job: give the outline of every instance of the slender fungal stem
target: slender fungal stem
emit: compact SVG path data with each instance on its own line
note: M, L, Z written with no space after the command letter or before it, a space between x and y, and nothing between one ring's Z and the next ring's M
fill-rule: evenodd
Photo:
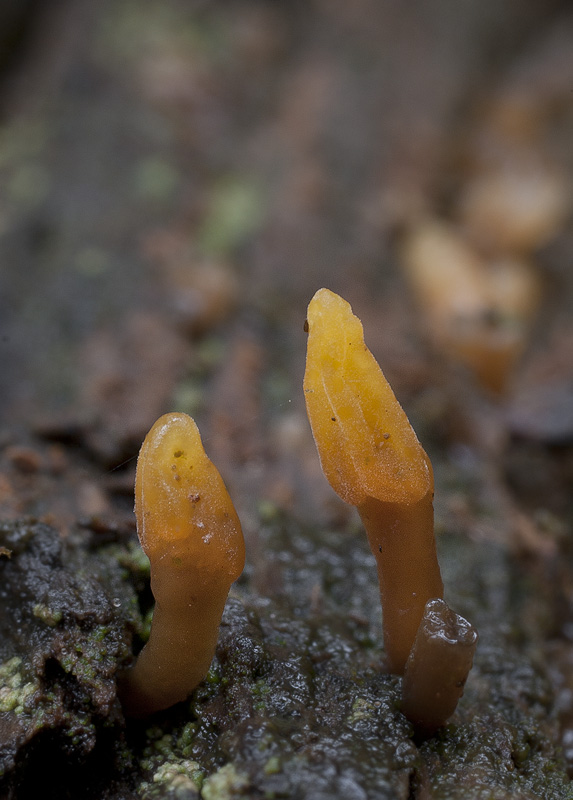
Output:
M428 600L443 597L443 586L436 551L433 524L432 490L420 500L411 504L384 502L369 497L358 509L367 534L370 546L377 563L383 619L384 641L390 671L402 675Z

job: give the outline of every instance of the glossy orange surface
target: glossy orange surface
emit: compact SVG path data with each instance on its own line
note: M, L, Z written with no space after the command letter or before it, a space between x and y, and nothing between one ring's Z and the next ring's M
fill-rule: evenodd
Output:
M309 333L304 388L307 411L324 473L337 494L348 503L359 506L369 497L388 502L414 503L426 495L433 485L431 466L405 414L375 359L365 344L362 324L346 301L327 289L320 289L314 296L308 308L307 320Z
M240 522L219 472L206 455L195 422L185 414L172 413L162 416L150 430L141 448L137 467L135 508L140 539L151 565L151 587L156 601L150 637L132 669L126 673L121 685L122 700L127 714L141 717L185 699L206 675L214 654L221 617L231 583L239 577L244 566L245 550Z

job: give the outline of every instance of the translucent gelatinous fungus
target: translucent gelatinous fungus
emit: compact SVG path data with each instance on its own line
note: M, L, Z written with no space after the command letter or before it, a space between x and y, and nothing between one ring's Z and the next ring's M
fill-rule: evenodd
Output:
M185 699L206 675L215 651L219 625L230 586L241 575L245 558L243 535L238 517L219 472L206 455L195 422L185 414L171 413L163 416L152 426L141 448L137 464L135 508L139 538L151 564L151 588L156 601L150 637L134 665L120 679L120 694L126 713L133 716L143 716Z
M451 610L444 600L436 599L428 602L406 665L403 682L402 712L413 724L418 734L429 735L444 724L454 711L462 694L466 680L471 669L478 639L478 632L468 621Z
M326 288L315 294L308 308L307 323L309 333L304 388L307 410L323 470L332 487L342 499L358 508L377 564L382 604L385 647L391 671L403 672L427 600L442 596L443 588L435 547L433 515L433 475L430 461L376 361L364 343L362 324L346 301Z

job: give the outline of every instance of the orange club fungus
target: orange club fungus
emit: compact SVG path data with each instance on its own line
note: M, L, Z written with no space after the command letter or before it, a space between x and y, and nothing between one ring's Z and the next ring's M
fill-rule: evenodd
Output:
M404 675L402 710L422 736L438 728L454 711L471 667L478 634L466 620L451 611L443 599L443 586L436 554L433 513L433 473L430 461L374 357L364 343L363 326L346 301L327 289L320 289L309 304L306 328L309 334L304 388L307 410L323 470L332 487L342 499L358 508L377 564L383 614L384 641L390 671Z
M150 561L152 590L155 604L150 636L133 667L124 674L120 682L120 694L125 712L131 716L143 716L168 707L186 698L206 675L214 655L220 622L230 586L240 575L244 567L245 551L241 525L221 476L204 451L197 425L188 415L171 412L158 419L145 438L138 457L135 493L135 509L138 533L142 547Z
M375 359L364 343L363 327L347 302L326 288L315 293L308 309L308 344L304 388L307 410L323 471L334 490L345 501L357 507L367 533L370 546L377 563L382 605L385 648L391 672L402 674L428 599L443 597L443 587L436 551L433 521L433 474L431 464Z

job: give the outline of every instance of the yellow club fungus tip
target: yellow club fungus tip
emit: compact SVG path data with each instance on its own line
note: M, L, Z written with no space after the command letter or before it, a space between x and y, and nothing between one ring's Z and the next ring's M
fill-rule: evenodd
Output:
M433 477L430 462L419 442L414 431L375 359L365 344L362 323L352 312L350 304L330 290L323 288L316 292L309 305L307 314L308 342L304 388L307 410L323 471L334 490L345 501L356 506L362 505L367 498L406 504L415 503L433 490Z
M204 451L199 431L193 419L182 413L169 413L158 419L147 434L139 454L136 477L135 505L138 533L143 548L149 558L172 556L175 563L188 564L192 562L195 569L214 571L221 579L231 582L237 579L242 572L245 557L244 544L239 520L221 476Z

